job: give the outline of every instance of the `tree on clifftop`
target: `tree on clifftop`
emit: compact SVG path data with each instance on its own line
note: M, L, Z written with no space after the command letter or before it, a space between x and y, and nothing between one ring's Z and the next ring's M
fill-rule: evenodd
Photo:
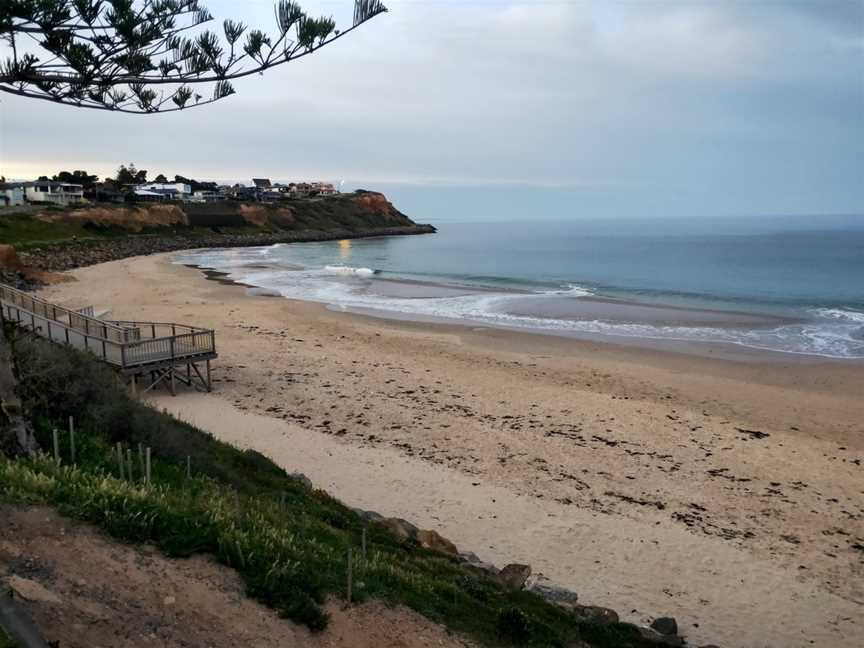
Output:
M0 35L9 45L9 56L0 61L0 91L77 106L133 113L169 112L209 104L235 93L231 80L261 72L312 53L387 10L380 0L355 0L353 25L340 33L331 17L310 18L294 0L279 0L275 7L276 31L272 36L230 19L223 21L221 32L196 29L214 19L207 9L196 0L1 0L0 5Z
M77 184L81 184L85 189L90 187L98 181L98 176L89 174L83 170L76 170L72 172L64 171L60 172L52 178L54 181Z
M147 170L138 170L132 162L127 166L122 164L118 169L115 181L119 186L142 184L146 183L147 179Z

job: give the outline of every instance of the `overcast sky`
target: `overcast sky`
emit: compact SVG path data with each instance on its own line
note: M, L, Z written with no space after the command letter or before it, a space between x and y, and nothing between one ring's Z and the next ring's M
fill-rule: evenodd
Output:
M134 116L74 108L0 95L0 173L21 179L79 167L104 175L128 161L151 172L224 180L267 176L275 179L345 179L348 186L394 185L545 188L588 196L597 205L625 203L632 213L647 203L683 213L706 212L741 213L864 212L864 0L653 2L577 1L389 0L390 11L311 57L236 83L237 95L211 106L166 115ZM219 21L229 16L272 31L272 4L264 0L233 2L204 2ZM343 28L351 21L351 0L301 3L311 13L332 14Z

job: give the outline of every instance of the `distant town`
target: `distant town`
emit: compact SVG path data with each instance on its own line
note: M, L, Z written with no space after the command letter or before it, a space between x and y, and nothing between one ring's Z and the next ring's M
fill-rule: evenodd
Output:
M79 170L71 172L63 171L51 177L42 176L32 181L10 182L0 180L0 208L29 205L47 205L70 206L98 203L143 203L166 202L202 203L226 201L260 202L273 203L281 201L330 196L340 192L331 182L304 182L274 183L268 178L253 178L250 185L240 183L231 185L196 180L177 175L171 180L161 173L149 181L147 170L137 170L134 165L123 166L118 169L116 177L99 180L98 176Z

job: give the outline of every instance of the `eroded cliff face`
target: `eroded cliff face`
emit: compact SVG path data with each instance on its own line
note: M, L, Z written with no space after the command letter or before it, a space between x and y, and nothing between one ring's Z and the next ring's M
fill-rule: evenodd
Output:
M189 225L189 221L183 209L177 205L161 205L156 204L145 206L95 206L66 211L46 211L37 213L33 218L46 222L77 222L102 227L117 227L134 232L139 232L147 228Z
M62 211L44 210L36 213L33 218L44 222L55 223L72 223L97 228L115 228L137 233L165 228L201 227L208 228L253 227L271 230L326 230L335 228L363 230L372 227L414 226L413 221L395 208L382 193L362 191L356 193L275 203L243 203L230 201L202 204L97 205Z
M361 209L371 214L379 215L388 221L398 222L408 218L397 210L384 194L373 192L364 192L355 194L353 200Z

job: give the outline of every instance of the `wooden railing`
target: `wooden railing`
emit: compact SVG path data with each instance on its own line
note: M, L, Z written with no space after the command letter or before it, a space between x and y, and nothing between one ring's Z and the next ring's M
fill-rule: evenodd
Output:
M0 283L0 300L15 306L33 316L56 322L60 325L68 327L87 336L121 343L140 338L140 334L134 331L134 327L127 327L104 321L92 316L92 306L80 310L74 310L59 306L35 297L30 294Z
M149 322L104 321L80 312L57 306L16 289L0 284L0 314L3 318L52 341L91 352L104 361L125 370L160 363L180 363L202 357L215 356L215 335L214 330L173 323Z

